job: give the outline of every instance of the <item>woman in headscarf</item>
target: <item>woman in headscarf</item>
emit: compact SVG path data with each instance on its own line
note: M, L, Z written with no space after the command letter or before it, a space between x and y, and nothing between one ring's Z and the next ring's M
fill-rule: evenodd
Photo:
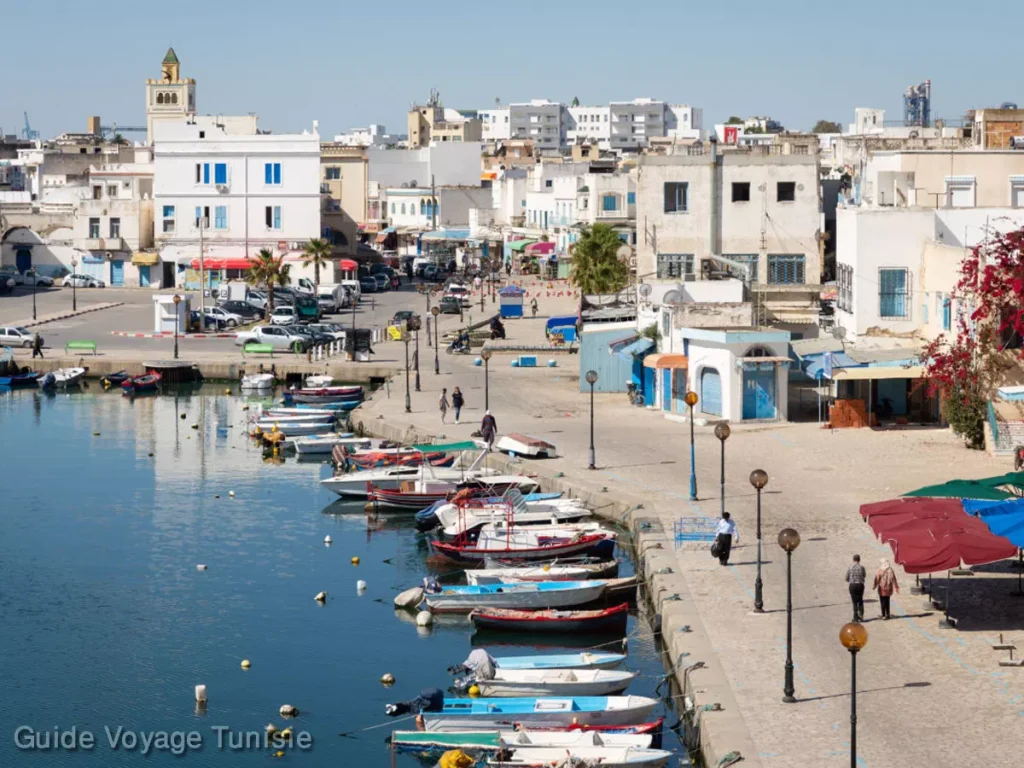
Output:
M899 587L895 572L887 559L882 558L880 562L880 566L875 575L874 580L874 588L878 593L880 602L882 619L887 621L890 617L890 599L892 594L899 591Z

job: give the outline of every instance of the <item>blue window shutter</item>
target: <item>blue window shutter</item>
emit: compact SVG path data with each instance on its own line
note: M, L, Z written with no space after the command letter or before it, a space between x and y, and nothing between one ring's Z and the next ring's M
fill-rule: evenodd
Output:
M199 227L202 214L202 210L201 206L195 206L195 222L197 227Z
M270 163L265 163L265 184L272 184L272 167Z
M274 206L273 212L274 218L274 229L281 229L281 206Z
M227 207L225 206L217 206L215 209L215 229L226 229Z
M203 184L210 184L210 163L203 163Z
M280 163L275 163L273 167L274 184L281 184L281 167Z
M227 168L226 163L217 163L215 166L215 183L220 185L227 184Z
M627 203L630 204L635 204L635 192L629 192L627 196Z

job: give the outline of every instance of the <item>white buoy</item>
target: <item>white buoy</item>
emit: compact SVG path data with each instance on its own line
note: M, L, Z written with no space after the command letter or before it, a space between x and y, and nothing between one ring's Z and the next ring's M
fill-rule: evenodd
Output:
M357 580L357 590L361 592L361 591L365 591L367 587L367 583L363 580L359 580L358 582Z
M432 625L433 621L433 614L429 611L420 611L416 617L416 622L419 627L427 627Z
M394 598L394 604L396 607L411 610L416 608L423 600L423 587L415 587L404 591Z
M195 686L195 698L197 702L201 704L207 702L207 689L206 685L201 684Z
M203 571L207 570L208 566L204 564L197 564L195 568L199 571Z
M315 600L322 603L326 601L327 597L326 591L321 591L315 596Z
M251 662L247 659L245 659L241 661L241 668L244 669L249 669L251 666Z
M235 495L234 491L232 490L231 492L230 490L228 496L233 498Z
M386 673L381 677L380 682L384 685L390 687L395 683L395 679L393 675L389 673Z
M329 546L332 543L332 539L330 535L326 535L324 539L324 543Z
M279 712L284 717L294 717L298 716L299 712L297 708L292 705L286 704L281 706Z

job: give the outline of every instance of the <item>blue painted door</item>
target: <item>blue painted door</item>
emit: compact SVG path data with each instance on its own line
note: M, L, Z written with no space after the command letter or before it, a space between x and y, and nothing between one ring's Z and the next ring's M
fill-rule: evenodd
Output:
M141 265L138 267L139 273L140 287L150 287L150 265Z
M673 390L674 409L676 413L683 414L687 412L688 408L685 402L685 395L687 391L687 369L674 369Z
M720 376L717 370L712 368L706 368L701 372L700 389L700 410L705 414L722 416L722 392Z
M112 286L124 286L124 262L121 260L114 260L110 262L111 268L111 277L110 282Z
M893 416L907 415L907 379L879 379L877 386L878 390L874 405L878 409L883 408L887 399L891 407Z
M32 261L31 250L26 248L20 248L16 250L16 268L18 272L25 272L31 269Z
M653 406L655 402L654 396L655 392L655 380L656 370L652 368L643 368L643 392L644 400L646 405Z
M774 366L765 366L762 370L744 371L743 414L743 419L770 419L776 417L776 401L775 370Z
M670 412L672 403L671 379L672 373L671 369L663 369L661 373L661 391L662 409Z

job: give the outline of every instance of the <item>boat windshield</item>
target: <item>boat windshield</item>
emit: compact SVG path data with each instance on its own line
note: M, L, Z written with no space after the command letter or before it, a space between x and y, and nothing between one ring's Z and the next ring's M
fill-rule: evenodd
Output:
M521 513L528 511L527 504L520 491L515 488L509 488L503 496L503 501L510 504L514 512Z

